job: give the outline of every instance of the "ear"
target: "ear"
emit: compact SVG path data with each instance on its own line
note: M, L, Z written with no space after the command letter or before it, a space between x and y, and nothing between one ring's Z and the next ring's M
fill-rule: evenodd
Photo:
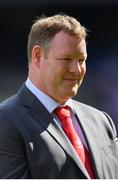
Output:
M42 50L41 46L37 45L35 45L32 50L32 63L37 66L39 66L40 60L42 54Z

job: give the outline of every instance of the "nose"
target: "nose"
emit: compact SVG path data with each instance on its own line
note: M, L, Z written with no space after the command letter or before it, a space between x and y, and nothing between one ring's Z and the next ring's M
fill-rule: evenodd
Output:
M74 60L70 63L70 67L69 70L71 73L75 73L76 74L81 73L82 69L81 70L81 65L79 61L75 59L76 60Z

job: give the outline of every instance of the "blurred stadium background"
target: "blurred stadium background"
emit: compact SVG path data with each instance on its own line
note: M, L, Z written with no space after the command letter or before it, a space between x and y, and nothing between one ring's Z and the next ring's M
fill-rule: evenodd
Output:
M75 98L83 102L96 107L101 110L105 111L111 116L115 123L118 128L118 0L0 0L0 102L16 92L27 77L27 37L33 20L42 14L47 15L53 15L60 12L68 14L73 16L79 19L82 24L89 29L89 35L87 39L88 45L87 73L84 82Z

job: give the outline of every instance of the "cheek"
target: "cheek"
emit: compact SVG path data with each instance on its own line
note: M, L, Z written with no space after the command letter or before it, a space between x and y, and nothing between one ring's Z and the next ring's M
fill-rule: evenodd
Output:
M82 71L83 77L86 73L86 65L85 63L82 67Z
M86 67L83 71L84 76L86 73Z
M48 82L51 86L55 86L56 89L57 84L58 86L60 76L57 69L57 72L55 68L50 68L52 69L47 70L46 74L47 73L46 75L48 80Z

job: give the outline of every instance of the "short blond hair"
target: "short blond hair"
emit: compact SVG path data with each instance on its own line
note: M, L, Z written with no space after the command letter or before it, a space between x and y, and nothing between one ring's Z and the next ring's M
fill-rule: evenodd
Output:
M28 41L27 51L29 62L31 62L31 60L32 48L36 45L40 45L43 49L45 54L48 48L49 43L52 39L58 32L63 31L68 33L74 36L79 37L84 37L82 38L86 39L86 29L85 27L81 25L79 21L73 17L63 14L59 14L49 17L42 17L37 19L34 23L31 28L31 30L29 34Z

